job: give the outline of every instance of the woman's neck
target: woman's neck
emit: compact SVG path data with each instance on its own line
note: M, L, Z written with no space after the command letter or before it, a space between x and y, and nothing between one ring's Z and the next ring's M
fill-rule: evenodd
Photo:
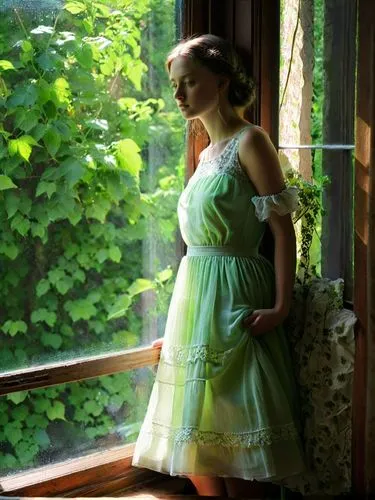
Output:
M248 123L238 115L231 105L223 105L218 108L216 108L203 116L199 117L203 124L210 138L210 145L214 146L219 143L224 141L229 138Z

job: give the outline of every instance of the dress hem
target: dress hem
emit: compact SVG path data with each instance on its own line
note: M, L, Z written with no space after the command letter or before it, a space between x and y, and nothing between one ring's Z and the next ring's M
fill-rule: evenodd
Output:
M200 471L184 472L180 472L172 471L164 467L159 467L147 462L136 461L132 462L132 467L143 468L148 469L157 472L169 475L173 477L187 477L197 475L204 475L205 477L211 477L234 478L242 479L252 481L268 482L277 481L282 481L286 479L291 477L296 476L306 471L306 468L304 467L294 472L287 475L278 476L276 475L263 476L259 475L244 475L246 474L239 475L235 473L233 474L227 474L223 472L217 473L208 474L205 472L204 474Z

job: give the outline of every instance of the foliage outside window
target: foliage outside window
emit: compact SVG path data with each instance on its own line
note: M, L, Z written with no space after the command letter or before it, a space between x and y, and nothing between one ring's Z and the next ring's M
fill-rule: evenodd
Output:
M0 21L0 223L2 235L0 246L0 334L1 342L0 361L2 370L40 365L46 362L132 348L150 342L143 330L145 317L155 317L162 328L177 266L175 243L177 235L176 202L184 182L183 159L184 130L181 118L174 108L162 62L175 37L173 0L82 0L42 2L37 13L24 2L5 2ZM0 470L2 475L58 459L67 443L81 441L83 433L94 449L97 441L112 435L117 424L115 411L125 419L132 415L125 441L135 439L143 406L135 397L135 388L142 384L147 394L151 378L141 371L58 386L47 389L9 394L0 400ZM54 437L61 434L67 439L58 445ZM125 440L120 438L108 442L120 444ZM148 294L147 311L143 298Z

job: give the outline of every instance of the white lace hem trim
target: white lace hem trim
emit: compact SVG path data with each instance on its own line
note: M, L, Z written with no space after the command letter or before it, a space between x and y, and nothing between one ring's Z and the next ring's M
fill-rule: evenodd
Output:
M161 353L161 359L164 363L179 366L184 366L188 363L194 363L198 361L208 362L221 365L224 364L227 358L234 349L230 349L223 351L219 351L210 347L207 345L194 345L192 346L175 346L163 347Z
M171 439L177 444L194 443L203 446L211 446L234 447L248 448L254 446L261 446L270 445L276 442L299 439L299 434L294 422L278 426L259 429L255 431L238 433L230 432L224 432L202 431L192 427L173 428L153 421L151 424L145 426L143 432L162 438Z
M272 210L282 216L295 211L298 209L298 198L299 188L295 186L289 186L279 193L265 196L254 196L250 199L254 203L257 218L262 222L266 220L270 217Z

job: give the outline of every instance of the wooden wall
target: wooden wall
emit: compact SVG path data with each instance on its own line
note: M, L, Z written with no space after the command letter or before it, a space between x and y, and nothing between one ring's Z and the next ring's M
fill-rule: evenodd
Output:
M358 0L358 31L356 136L355 167L355 197L354 244L354 310L358 318L356 345L355 379L353 397L353 484L355 496L359 498L367 493L371 496L375 493L375 336L374 298L375 286L375 204L374 200L375 178L374 168L375 164L375 2L371 0Z
M261 126L268 132L276 147L278 146L278 113L279 71L279 0L186 0L183 31L183 36L189 36L195 34L212 33L230 40L242 55L257 86L257 97L254 105L246 116L248 120ZM188 176L195 170L199 154L206 144L204 139L189 137L188 152Z

